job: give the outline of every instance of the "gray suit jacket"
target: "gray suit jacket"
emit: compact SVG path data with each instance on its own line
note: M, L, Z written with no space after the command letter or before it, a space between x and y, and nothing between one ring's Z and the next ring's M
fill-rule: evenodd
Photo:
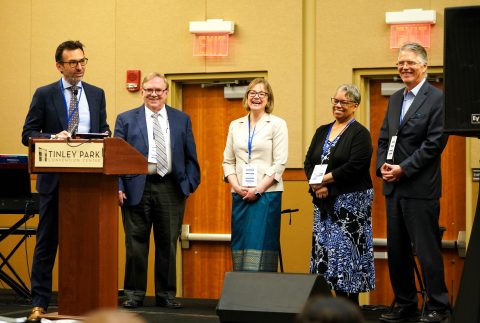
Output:
M400 165L404 172L404 176L398 182L390 183L384 181L383 188L384 195L388 196L395 190L401 197L414 198L437 199L441 196L441 154L447 142L447 136L443 133L444 122L443 93L426 81L420 89L404 118L400 125L400 117L404 89L398 91L391 96L383 124L380 130L378 145L376 168L376 175L381 177L380 168L386 162L387 152L392 136L397 135L397 140L394 152L393 163Z

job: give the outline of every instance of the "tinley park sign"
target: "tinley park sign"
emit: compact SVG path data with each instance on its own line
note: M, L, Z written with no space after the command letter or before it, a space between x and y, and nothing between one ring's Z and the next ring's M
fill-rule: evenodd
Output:
M63 142L54 141L50 142L38 142L35 146L35 167L63 167L72 168L76 167L83 168L103 168L103 143L97 142L85 142L81 143L77 142L74 143L66 141Z

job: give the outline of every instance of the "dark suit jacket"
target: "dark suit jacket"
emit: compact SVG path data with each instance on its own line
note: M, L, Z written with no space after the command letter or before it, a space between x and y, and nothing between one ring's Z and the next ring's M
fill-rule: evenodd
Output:
M176 109L170 107L166 105L165 107L167 112L170 132L172 165L172 174L175 180L178 184L181 192L185 197L194 192L200 183L200 170L196 153L196 147L193 135L191 122L188 115ZM122 138L125 140L147 158L149 145L148 140L147 127L145 117L145 108L143 104L142 106L125 112L118 115L115 126L114 136ZM127 197L124 204L129 206L138 204L142 197L146 180L146 174L141 175L126 175L120 177L119 185L119 189L125 193Z
M22 142L26 147L30 138L50 138L51 134L56 134L67 129L66 113L67 109L61 87L59 81L39 88L35 91L24 125L22 135ZM106 120L106 107L105 94L103 90L99 88L82 81L82 85L88 102L90 114L90 132L101 132L110 131L109 126ZM58 175L54 174L39 174L37 177L37 191L45 194L53 192L58 183Z
M426 81L420 89L400 125L400 116L403 99L403 89L398 91L391 96L383 124L380 130L378 145L376 168L376 175L381 177L380 168L386 162L387 152L392 136L397 135L397 140L394 152L393 164L398 164L404 172L404 176L398 182L390 183L383 181L383 194L389 196L395 189L400 197L432 199L438 199L441 195L441 154L446 144L448 137L443 133L444 119L443 96L442 92L434 87Z
M372 188L372 183L369 170L373 148L369 131L362 125L355 121L346 129L331 152L326 173L332 172L334 178L334 182L327 185L329 192L329 196L333 198L338 195L352 192L361 191ZM318 127L309 148L304 163L304 169L307 177L309 180L315 166L321 163L321 157L325 141L332 123ZM320 205L323 199L319 199L315 197L310 189L313 199L313 204Z

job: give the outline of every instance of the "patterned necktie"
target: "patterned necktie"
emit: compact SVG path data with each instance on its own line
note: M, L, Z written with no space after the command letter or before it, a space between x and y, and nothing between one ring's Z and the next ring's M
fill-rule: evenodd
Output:
M78 130L79 117L79 113L77 105L77 101L78 87L74 85L68 88L72 93L71 99L70 100L68 114L69 120L67 128L67 131L72 134Z
M152 114L153 122L153 132L156 149L157 169L157 173L163 177L168 171L167 165L168 165L167 161L167 157L165 140L164 136L158 120L159 114L157 113Z

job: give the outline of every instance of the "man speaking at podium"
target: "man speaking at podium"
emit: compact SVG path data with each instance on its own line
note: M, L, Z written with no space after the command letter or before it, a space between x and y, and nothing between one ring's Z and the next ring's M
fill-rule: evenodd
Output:
M151 230L153 226L155 246L155 291L156 305L169 308L181 308L182 304L175 300L176 288L176 245L180 232L184 214L186 198L195 191L200 182L200 172L190 118L184 113L165 104L168 93L168 82L162 74L150 73L143 79L141 92L144 102L141 106L118 115L115 126L114 136L124 139L148 159L148 175L128 175L120 177L119 202L122 207L122 212L126 243L126 263L124 288L127 298L123 304L124 308L135 308L143 305L147 284L148 256Z
M85 56L82 43L78 41L65 41L58 46L55 54L56 68L62 75L61 79L51 84L38 88L34 93L22 132L22 143L28 147L29 138L67 139L77 132L110 132L106 117L106 104L104 90L82 81L88 60ZM58 174L38 174L36 187L39 194L39 220L36 237L36 244L33 260L31 277L33 310L27 320L31 322L40 321L40 315L45 314L50 301L52 290L52 274L58 243ZM69 216L65 214L61 216Z

